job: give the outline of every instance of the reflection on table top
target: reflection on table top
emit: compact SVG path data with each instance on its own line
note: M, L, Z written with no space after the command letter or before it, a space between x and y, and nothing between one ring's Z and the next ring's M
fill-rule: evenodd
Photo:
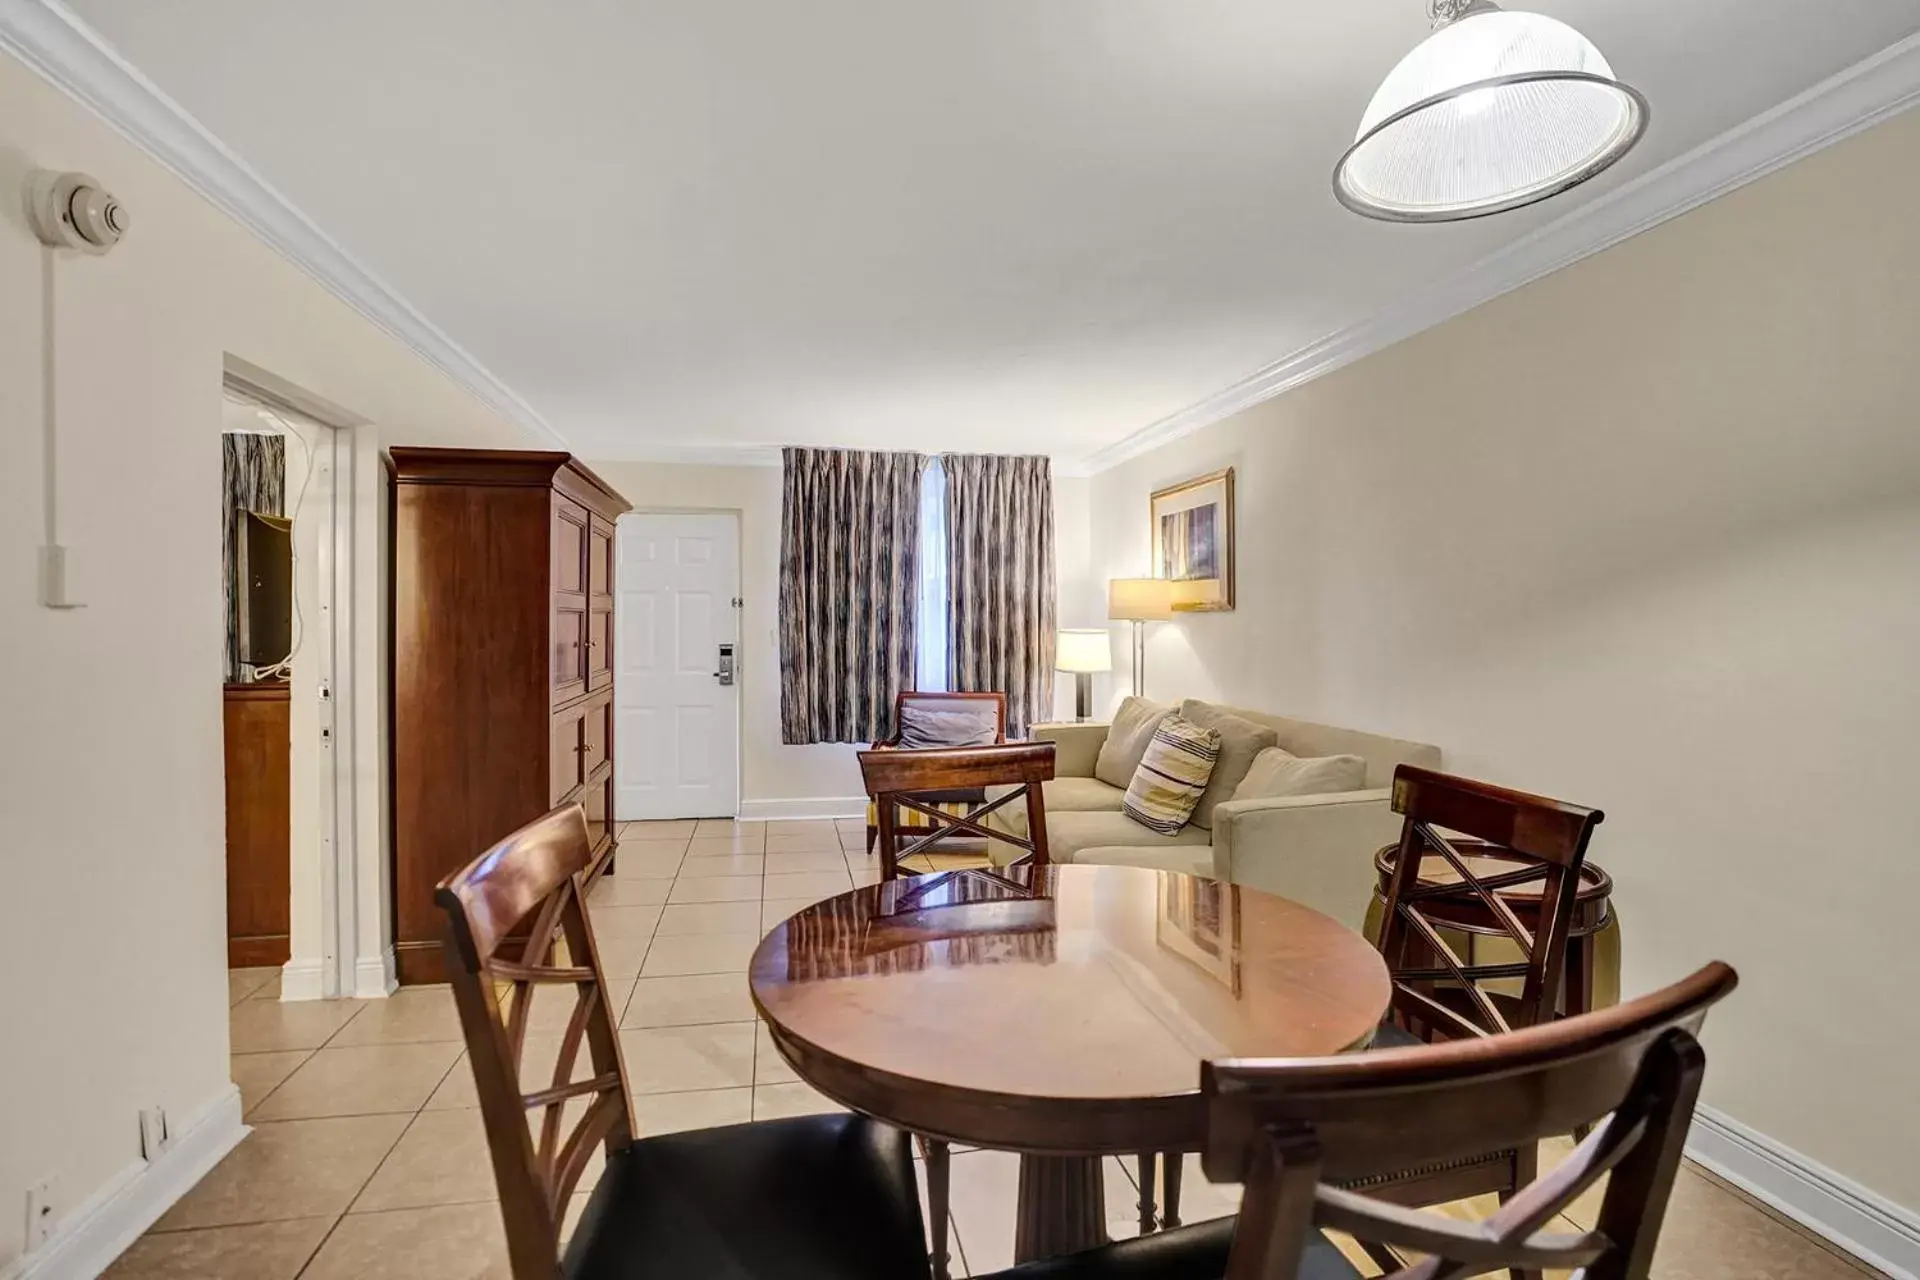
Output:
M1196 1090L1201 1060L1222 1056L1312 1056L1338 1052L1365 1040L1387 1007L1387 973L1373 947L1344 925L1288 900L1203 878L1131 868L1068 865L1008 872L962 871L890 881L814 905L772 930L755 954L751 971L753 995L779 1041L894 1080L1027 1098L1103 1099L1164 1097Z

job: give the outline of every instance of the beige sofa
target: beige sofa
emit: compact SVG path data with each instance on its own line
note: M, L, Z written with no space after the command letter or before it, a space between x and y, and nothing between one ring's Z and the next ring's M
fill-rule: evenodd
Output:
M1056 778L1043 786L1052 861L1129 865L1202 874L1281 894L1361 929L1373 891L1373 851L1397 838L1400 823L1389 807L1391 777L1399 763L1440 768L1441 754L1437 747L1229 706L1215 708L1275 730L1280 747L1298 757L1353 755L1365 760L1365 790L1266 799L1222 801L1214 808L1207 827L1194 822L1172 836L1159 835L1120 812L1124 790L1092 776L1110 725L1103 723L1036 724L1030 736L1056 743ZM1016 804L992 814L991 826L1023 835L1026 817ZM1013 845L994 844L989 854L1002 865L1023 852Z

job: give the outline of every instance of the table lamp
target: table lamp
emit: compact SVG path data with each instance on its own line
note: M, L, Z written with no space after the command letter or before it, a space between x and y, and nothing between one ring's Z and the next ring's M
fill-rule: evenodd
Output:
M1125 578L1109 580L1109 618L1133 622L1133 692L1135 696L1144 696L1144 640L1142 626L1143 622L1168 620L1174 616L1174 584L1171 580L1155 578Z
M1091 677L1093 673L1111 670L1109 631L1102 629L1063 629L1058 631L1055 669L1076 674L1076 721L1087 722L1091 713Z

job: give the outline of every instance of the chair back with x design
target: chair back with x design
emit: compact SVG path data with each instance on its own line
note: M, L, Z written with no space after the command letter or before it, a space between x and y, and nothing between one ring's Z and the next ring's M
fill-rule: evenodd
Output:
M1025 851L1008 865L1048 865L1049 857L1043 784L1055 776L1055 743L1041 741L951 748L867 750L857 753L865 786L878 808L882 880L893 880L901 862L951 837L969 836L984 841L998 841ZM926 793L947 793L1005 785L1011 789L962 813L941 811L928 802ZM1024 803L1027 824L1024 835L987 827L989 815L1018 801ZM895 823L900 809L920 813L932 820L926 834L900 848Z
M1438 1038L1483 1037L1533 1025L1556 1014L1564 979L1568 939L1579 880L1593 828L1604 818L1600 811L1402 764L1395 772L1391 805L1405 820L1384 902L1380 949L1391 975L1393 1011ZM1449 909L1465 905L1508 937L1524 959L1480 964L1460 955L1448 937Z
M1646 1280L1706 1065L1696 1036L1708 1008L1732 991L1738 978L1717 961L1671 987L1614 1008L1491 1037L1315 1059L1214 1061L1202 1069L1209 1124L1203 1163L1210 1180L1246 1184L1226 1280L1295 1280L1320 1228L1350 1235L1393 1280L1459 1280L1501 1269L1572 1271L1588 1280ZM1594 1130L1561 1165L1517 1190L1484 1222L1467 1222L1382 1201L1349 1189L1387 1171L1463 1158L1496 1145L1530 1145L1589 1123ZM1555 1219L1604 1175L1609 1179L1592 1228L1574 1233L1549 1231Z
M633 1139L632 1107L615 1027L580 883L591 854L585 816L580 804L554 810L501 841L437 886L436 901L448 915L451 982L475 1079L505 1223L515 1280L556 1276L561 1230L570 1197L598 1144L612 1154ZM556 985L573 987L576 1000L564 1025L551 1078L523 1089L521 1068L535 990ZM582 1045L590 1057L584 1074L575 1068Z

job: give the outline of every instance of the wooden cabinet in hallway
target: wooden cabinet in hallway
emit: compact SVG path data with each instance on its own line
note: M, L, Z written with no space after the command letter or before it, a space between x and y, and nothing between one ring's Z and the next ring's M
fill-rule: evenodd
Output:
M444 981L440 943L445 918L432 901L434 884L504 835L559 803L582 802L595 843L591 879L607 868L615 846L612 810L615 741L612 722L614 520L629 504L567 453L395 448L390 451L393 505L392 648L392 781L395 949L402 984Z

